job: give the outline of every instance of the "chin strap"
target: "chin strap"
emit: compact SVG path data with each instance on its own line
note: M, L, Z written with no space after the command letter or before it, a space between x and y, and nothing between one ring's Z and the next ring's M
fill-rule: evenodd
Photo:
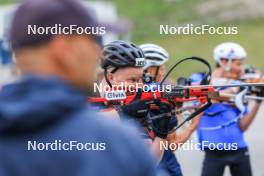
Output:
M160 69L160 67L159 65L156 69L155 76L154 75L153 79L156 83L157 81L158 83L157 78L158 74Z

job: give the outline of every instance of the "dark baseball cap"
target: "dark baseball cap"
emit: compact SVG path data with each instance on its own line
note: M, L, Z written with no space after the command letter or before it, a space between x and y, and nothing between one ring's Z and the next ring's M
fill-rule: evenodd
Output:
M29 33L29 27L30 25L32 30L33 26L40 27L43 29L47 29L54 26L59 28L69 27L72 25L75 25L75 27L88 28L88 33L85 33L96 40L98 44L102 45L102 39L101 35L95 34L92 32L92 28L101 27L93 17L91 10L86 8L77 0L26 0L19 6L14 15L13 21L11 26L10 35L10 39L11 45L14 50L28 46L32 46L40 44L47 42L51 39L58 34L59 29L55 32L57 33L46 32L39 34L40 33L35 34Z

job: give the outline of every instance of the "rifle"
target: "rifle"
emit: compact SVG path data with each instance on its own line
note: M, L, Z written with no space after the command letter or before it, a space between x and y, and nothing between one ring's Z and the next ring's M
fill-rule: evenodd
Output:
M193 113L180 124L171 131L175 131L187 122L204 111L212 105L211 100L216 99L220 97L219 88L238 87L264 87L264 83L245 83L237 84L215 85L208 85L210 81L211 75L211 68L209 63L205 60L201 58L196 57L186 58L176 63L169 71L165 76L159 85L162 86L165 80L171 72L179 64L187 60L195 60L199 61L203 63L207 66L209 71L201 82L201 84L207 83L207 85L188 86L170 86L173 88L169 92L164 91L164 92L158 90L152 91L142 92L139 100L146 101L158 100L162 102L167 102L175 105L178 103L182 103L192 101L197 101L204 105L200 107L200 108ZM107 97L99 97L101 98L93 97L89 97L88 100L90 103L97 104L102 104L108 106L121 105L127 105L131 103L135 98L136 94L127 96L124 92L116 91L112 91L114 92L110 92L111 98ZM120 96L114 96L117 98L113 98L113 96L116 92Z

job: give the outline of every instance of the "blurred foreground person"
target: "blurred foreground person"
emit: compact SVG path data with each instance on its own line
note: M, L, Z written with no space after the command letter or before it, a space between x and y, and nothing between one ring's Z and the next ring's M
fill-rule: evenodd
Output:
M49 34L37 35L28 35L27 31L28 25L34 25L47 27L59 24L66 26L73 24L83 27L95 27L96 25L92 18L86 13L84 8L75 0L34 0L23 3L16 11L11 29L11 43L17 58L17 63L22 75L21 81L4 87L0 93L0 176L7 176L96 176L102 175L123 176L155 176L153 159L140 139L135 136L134 128L125 125L121 125L105 118L98 118L87 106L85 90L93 84L95 76L100 50L97 44L98 36L94 35L79 35L75 34L67 35L53 35Z

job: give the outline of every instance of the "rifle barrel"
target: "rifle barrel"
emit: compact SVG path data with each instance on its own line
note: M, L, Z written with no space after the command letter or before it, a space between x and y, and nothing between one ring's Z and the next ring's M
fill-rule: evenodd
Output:
M237 87L249 87L253 86L260 87L264 87L264 83L242 83L238 84L232 84L216 85L205 85L185 86L179 87L179 89L180 89L184 88L182 89L195 88L206 88L210 87L219 88Z
M250 100L257 100L264 101L264 97L250 96L246 95L245 98L245 99ZM235 98L237 96L233 94L221 93L220 92L220 96L228 97L233 98Z

